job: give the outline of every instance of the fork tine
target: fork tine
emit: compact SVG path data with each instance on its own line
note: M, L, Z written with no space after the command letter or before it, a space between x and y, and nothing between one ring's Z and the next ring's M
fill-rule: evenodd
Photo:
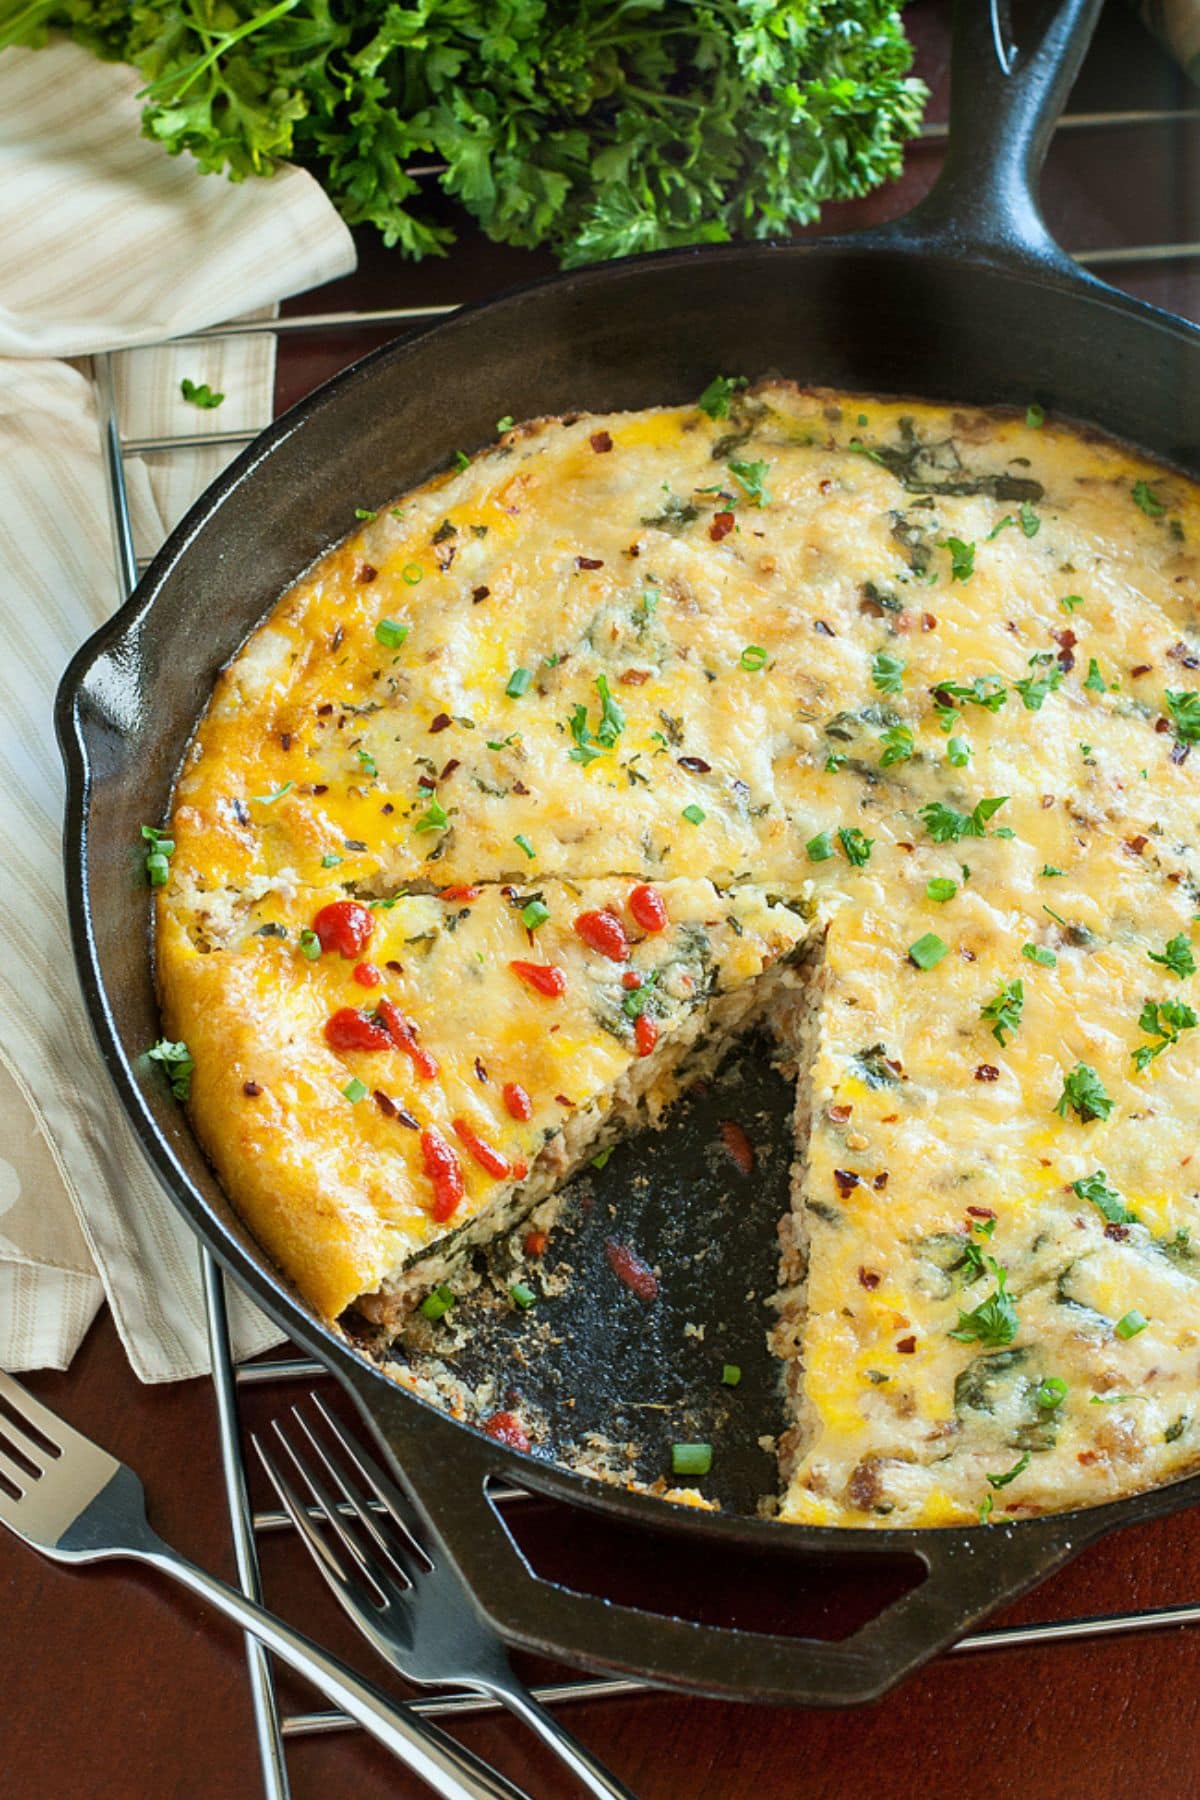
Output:
M296 1411L295 1415L310 1444L358 1522L398 1576L409 1586L413 1585L412 1558L407 1553L407 1539L402 1547L395 1542L396 1532L385 1532L373 1510L368 1495L346 1468L336 1464L303 1415ZM345 1460L353 1465L349 1457Z
M344 1566L326 1535L316 1527L309 1515L307 1504L278 1459L256 1434L251 1434L251 1439L260 1460L287 1514L314 1556L322 1573L334 1588L354 1585L351 1571ZM276 1423L275 1428L281 1443L296 1463L295 1454ZM371 1583L373 1595L379 1590Z
M374 1575L370 1562L342 1514L339 1494L329 1487L308 1459L303 1458L278 1419L273 1422L275 1433L340 1543L359 1571L379 1594L381 1603L386 1600L382 1581ZM297 1408L293 1407L290 1414L312 1445L312 1435ZM337 1473L322 1456L336 1484ZM313 1445L320 1456L320 1446Z
M10 1376L0 1370L0 1399L9 1410L7 1414L0 1408L0 1428L19 1429L24 1437L31 1438L43 1459L49 1454L57 1455L70 1446L71 1440L80 1437L65 1421L35 1400L33 1396Z
M317 1394L313 1393L310 1398L350 1463L366 1481L380 1503L403 1535L407 1543L431 1571L437 1566L426 1546L418 1514L408 1499L363 1447L327 1409Z

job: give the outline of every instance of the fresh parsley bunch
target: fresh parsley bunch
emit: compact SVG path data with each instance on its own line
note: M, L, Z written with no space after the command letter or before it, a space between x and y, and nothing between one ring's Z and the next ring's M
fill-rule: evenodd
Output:
M62 30L104 57L132 62L144 76L143 130L173 154L188 152L206 169L237 179L267 174L285 157L313 169L350 225L369 223L411 257L445 253L455 232L431 217L413 166L440 164L434 179L497 241L526 246L548 243L567 266L676 245L778 235L817 218L824 201L859 197L900 170L903 144L917 132L926 89L907 75L912 54L895 4L881 0L414 0L409 5L374 0L179 0L29 0L0 31L0 43L43 43L50 29Z

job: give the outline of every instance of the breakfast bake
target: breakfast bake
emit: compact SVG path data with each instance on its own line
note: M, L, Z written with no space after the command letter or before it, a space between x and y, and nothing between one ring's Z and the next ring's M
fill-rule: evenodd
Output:
M772 1336L787 1386L790 1428L781 1443L782 1517L811 1523L930 1526L1093 1504L1167 1480L1200 1464L1200 1180L1193 1166L1199 1051L1193 934L1198 908L1194 742L1200 741L1197 488L1178 474L1042 414L934 406L717 378L695 406L521 424L394 505L356 512L357 529L292 587L222 675L180 773L169 825L148 835L167 1066L224 1185L256 1234L322 1316L363 1318L386 1339L475 1244L511 1228L617 1134L654 1122L751 1022L766 1023L797 1070L795 1175Z

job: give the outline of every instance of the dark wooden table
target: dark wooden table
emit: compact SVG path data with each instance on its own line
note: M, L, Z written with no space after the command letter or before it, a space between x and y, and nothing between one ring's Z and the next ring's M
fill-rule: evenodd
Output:
M1039 1649L946 1656L875 1707L840 1713L779 1711L660 1696L574 1707L570 1722L645 1800L695 1795L722 1800L937 1794L1053 1800L1138 1794L1188 1797L1200 1790L1200 1632L1167 1631ZM0 1794L161 1800L253 1800L261 1793L241 1638L218 1617L152 1578L110 1569L79 1576L51 1567L0 1534ZM159 1529L204 1565L232 1577L211 1390L206 1381L148 1390L131 1378L110 1320L100 1318L69 1374L32 1377L34 1390L142 1472ZM1069 249L1200 240L1200 123L1060 132L1047 169L1046 206L1053 227ZM1200 1600L1190 1514L1110 1538L1005 1616L1005 1622L1063 1618ZM292 311L466 300L545 272L548 261L467 238L449 262L413 268L364 239L359 273L291 306ZM1184 106L1198 100L1119 2L1112 0L1072 104L1072 111ZM359 1800L416 1793L416 1786L360 1733L293 1740L288 1765L298 1800L351 1793ZM270 1603L367 1667L294 1542L274 1536L262 1544ZM572 1792L550 1761L505 1722L478 1718L461 1735L542 1800ZM374 340L334 335L282 341L278 399L286 405ZM1122 267L1118 277L1135 292L1200 321L1200 259ZM946 113L947 6L920 0L908 13L937 119ZM939 164L937 147L915 147L902 184L858 207L831 209L824 228L899 213L929 185ZM309 1710L313 1696L284 1681L284 1710ZM252 1424L274 1401L252 1394L246 1409Z

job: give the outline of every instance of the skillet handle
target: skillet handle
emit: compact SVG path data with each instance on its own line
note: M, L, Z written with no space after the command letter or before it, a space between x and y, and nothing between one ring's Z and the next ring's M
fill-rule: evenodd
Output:
M1098 1520L1082 1525L1078 1515L969 1529L908 1533L832 1531L777 1525L779 1581L792 1579L789 1551L816 1553L827 1567L838 1560L895 1565L899 1549L925 1566L925 1579L845 1639L790 1637L701 1624L574 1591L537 1576L511 1538L486 1491L489 1478L514 1479L531 1492L579 1507L579 1495L554 1468L510 1455L481 1435L429 1413L414 1423L411 1399L382 1390L378 1379L345 1367L341 1370L389 1461L492 1625L509 1644L552 1659L718 1698L834 1706L859 1704L875 1699L994 1610L1043 1579L1106 1528ZM664 1523L660 1503L647 1501L648 1523Z
M1040 174L1056 122L1082 63L1104 0L1045 0L1041 37L1028 44L1014 45L1007 28L1008 0L956 0L953 36L949 146L940 179L926 199L898 223L895 234L917 247L964 253L1002 267L1026 269L1031 265L1079 279L1077 267L1049 234L1043 220L1037 191Z

